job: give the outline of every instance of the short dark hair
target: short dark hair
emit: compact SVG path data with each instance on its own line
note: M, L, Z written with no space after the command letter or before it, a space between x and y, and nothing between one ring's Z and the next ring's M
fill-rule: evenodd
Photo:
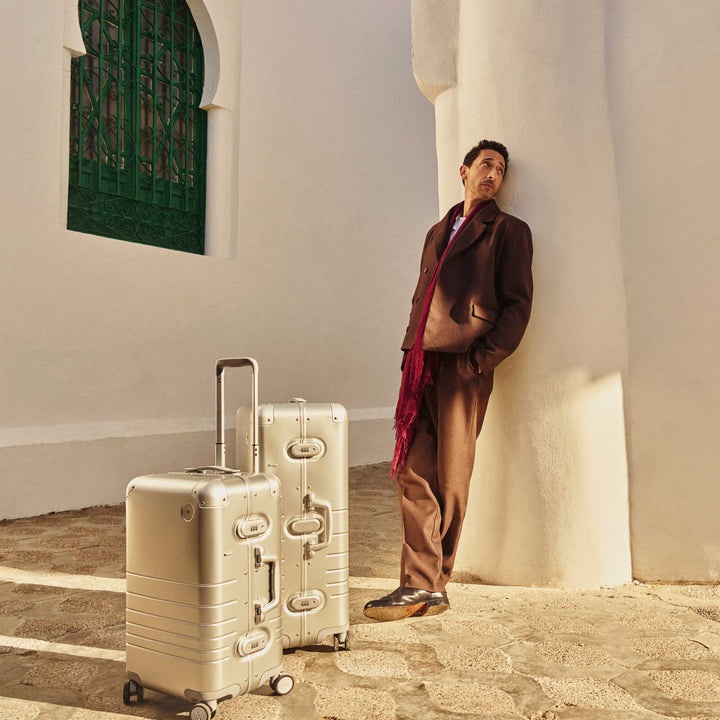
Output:
M498 153L504 158L506 169L508 164L509 156L507 148L500 142L491 140L483 139L467 153L462 164L469 168L478 156L482 150L487 149L492 150Z

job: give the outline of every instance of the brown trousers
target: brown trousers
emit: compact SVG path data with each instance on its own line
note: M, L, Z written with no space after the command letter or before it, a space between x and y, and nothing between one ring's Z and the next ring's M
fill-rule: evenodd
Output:
M432 385L425 391L413 441L409 449L404 469L398 474L397 483L403 531L403 542L401 556L400 585L432 591L443 591L451 575L468 500L469 485L474 463L476 441L481 429L493 383L493 373L479 375L471 368L466 354L443 353Z

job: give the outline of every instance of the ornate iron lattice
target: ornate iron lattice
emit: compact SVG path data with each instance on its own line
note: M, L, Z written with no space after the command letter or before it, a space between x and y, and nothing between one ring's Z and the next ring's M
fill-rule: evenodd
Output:
M68 210L68 229L196 253L204 252L205 178L207 115L199 106L203 83L203 54L199 35L185 0L80 0L79 13L87 54L72 60L71 79L70 159Z

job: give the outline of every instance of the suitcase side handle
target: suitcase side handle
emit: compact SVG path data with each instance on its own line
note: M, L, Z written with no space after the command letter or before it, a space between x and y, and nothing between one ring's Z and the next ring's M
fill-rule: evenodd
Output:
M329 546L332 539L332 507L330 503L317 499L312 491L306 497L306 507L309 512L316 512L322 516L323 520L322 528L318 535L318 542L314 544L310 542L306 543L306 552L308 557L312 557L316 552Z
M250 432L250 440L253 458L252 465L252 474L259 474L258 420L258 379L259 369L257 361L250 357L218 359L216 363L216 428L215 461L216 465L226 467L225 431L224 370L229 367L250 367L252 372L252 382L251 403L252 420Z
M266 564L269 569L269 599L267 603L255 602L255 624L263 623L265 618L265 613L273 609L279 605L281 599L280 594L280 579L278 569L278 558L264 555L264 551L262 547L255 547L254 552L256 570Z

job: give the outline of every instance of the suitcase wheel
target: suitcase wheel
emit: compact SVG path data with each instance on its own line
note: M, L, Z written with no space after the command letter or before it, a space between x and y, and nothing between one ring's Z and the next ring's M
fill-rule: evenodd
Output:
M270 680L270 688L278 695L284 695L289 693L294 688L294 681L291 675L282 674Z
M126 682L123 688L123 701L125 705L130 705L134 696L139 704L144 700L144 687L131 679L130 681Z
M347 633L341 634L334 634L334 651L337 652L341 649L345 651L349 650L348 637Z
M210 720L215 716L216 710L206 703L199 703L193 707L190 713L190 720Z

